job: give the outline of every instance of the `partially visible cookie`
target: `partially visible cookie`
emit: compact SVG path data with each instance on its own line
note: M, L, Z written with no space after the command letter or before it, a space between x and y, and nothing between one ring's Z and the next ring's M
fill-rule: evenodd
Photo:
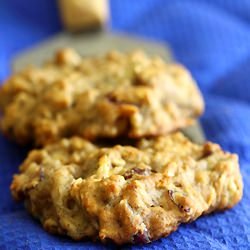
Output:
M98 239L104 242L111 240L118 244L129 243L146 243L168 235L177 228L179 224L189 222L204 214L233 207L241 199L243 186L238 164L237 155L224 152L217 144L207 143L203 145L198 145L191 142L180 133L148 140L143 138L136 147L119 145L108 148L99 148L81 138L64 139L60 142L46 147L40 150L33 150L20 168L20 174L15 175L11 186L11 190L14 197L20 200L25 200L28 209L34 217L40 220L46 230L52 233L67 235L76 240L80 240L85 238Z
M39 68L28 68L12 76L3 86L0 91L0 109L4 115L1 122L1 128L5 135L23 144L32 142L39 146L53 142L63 137L68 137L76 135L87 139L123 137L136 138L166 134L189 125L203 112L204 105L202 97L194 81L188 71L182 66L173 63L167 64L159 58L152 58L139 51L128 53L110 52L100 57L81 58L74 50L65 49L56 53L52 61Z

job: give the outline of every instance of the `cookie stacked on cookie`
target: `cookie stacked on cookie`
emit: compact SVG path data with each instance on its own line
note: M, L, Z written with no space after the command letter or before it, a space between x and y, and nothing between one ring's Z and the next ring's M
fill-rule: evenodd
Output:
M28 68L12 76L3 87L0 93L0 107L4 114L1 126L4 134L22 144L30 142L39 147L63 138L76 135L91 140L99 138L112 138L119 137L140 138L148 136L164 135L189 125L203 112L203 101L201 95L188 71L178 64L167 64L159 58L150 58L144 53L139 51L126 54L111 52L101 57L81 58L74 50L66 49L58 52L52 60L41 68Z
M175 63L168 64L158 57L151 57L140 51L128 53L110 52L103 56L83 58L72 49L64 49L56 53L55 57L40 68L30 67L14 75L5 83L0 91L0 108L2 113L1 128L5 135L21 144L29 143L41 149L32 150L20 168L20 173L14 176L11 188L13 196L18 200L24 200L27 208L34 217L40 220L46 230L50 232L69 236L76 240L87 239L106 241L111 240L117 244L132 243L146 243L167 235L178 228L179 224L191 221L203 214L232 207L242 198L242 183L237 156L224 152L218 145L207 142L203 145L194 144L180 132L173 132L192 124L202 114L204 107L202 96L188 71L183 67ZM128 139L125 146L122 139Z

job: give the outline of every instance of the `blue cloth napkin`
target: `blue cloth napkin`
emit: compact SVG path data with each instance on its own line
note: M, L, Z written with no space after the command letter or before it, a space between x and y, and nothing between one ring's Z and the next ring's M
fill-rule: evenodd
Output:
M186 65L191 71L203 92L206 102L206 111L201 121L208 139L221 144L225 149L239 154L242 174L244 179L244 196L241 202L231 210L202 217L193 223L182 226L168 237L144 246L124 246L123 249L250 249L250 172L249 168L250 156L250 0L187 0L111 0L111 8L112 18L111 25L113 30L125 31L133 34L156 39L168 43L171 47L177 60ZM16 204L12 199L9 191L9 187L13 173L17 172L18 165L23 161L28 149L20 147L0 136L0 249L104 249L108 248L117 249L114 245L103 246L99 243L95 244L90 242L74 242L67 238L49 235L42 228L39 223L33 220L25 211L22 204ZM55 1L51 0L0 0L0 80L5 79L9 74L9 68L12 56L19 51L45 39L61 29Z

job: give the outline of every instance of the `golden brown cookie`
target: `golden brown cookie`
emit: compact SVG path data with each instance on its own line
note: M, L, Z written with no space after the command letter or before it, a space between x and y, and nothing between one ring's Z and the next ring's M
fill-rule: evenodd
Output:
M203 112L203 99L194 81L187 70L181 66L173 63L167 64L159 58L152 58L140 51L129 53L110 52L100 57L81 58L76 52L70 49L64 49L57 53L51 62L47 63L40 68L30 67L12 76L3 86L0 91L0 109L3 114L1 128L4 134L22 144L31 142L37 145L45 145L61 138L77 135L87 139L123 137L136 138L166 134L189 125Z
M11 188L13 196L19 200L24 200L30 213L41 222L46 230L50 232L69 236L76 240L88 238L104 241L111 240L117 244L130 243L146 243L168 235L177 228L179 224L189 222L204 214L233 207L241 199L243 186L239 168L237 155L224 152L218 145L209 142L203 145L198 145L191 142L179 132L171 135L148 140L143 138L136 147L119 145L112 147L100 148L80 138L64 139L57 143L40 150L32 150L20 169L20 174L15 175Z

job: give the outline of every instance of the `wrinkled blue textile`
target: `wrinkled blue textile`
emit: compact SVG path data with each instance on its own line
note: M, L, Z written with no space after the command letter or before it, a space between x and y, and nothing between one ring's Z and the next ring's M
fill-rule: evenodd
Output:
M238 153L240 157L241 170L244 180L244 196L241 202L231 210L202 217L195 222L182 226L175 232L168 237L144 246L125 246L124 249L250 249L250 172L249 168L250 158L250 0L244 0L111 0L111 6L112 20L110 24L113 30L125 31L129 33L139 35L168 43L172 48L175 58L189 68L197 81L205 97L206 103L206 111L201 120L202 125L208 139L221 144L227 150ZM17 172L18 165L23 161L28 149L20 147L0 136L0 249L104 249L108 248L117 249L114 245L105 246L88 242L74 242L69 239L47 234L37 222L32 219L24 209L22 204L16 204L12 199L9 191L9 187L13 173ZM0 81L9 76L12 55L43 40L61 29L56 7L55 0L0 0Z

